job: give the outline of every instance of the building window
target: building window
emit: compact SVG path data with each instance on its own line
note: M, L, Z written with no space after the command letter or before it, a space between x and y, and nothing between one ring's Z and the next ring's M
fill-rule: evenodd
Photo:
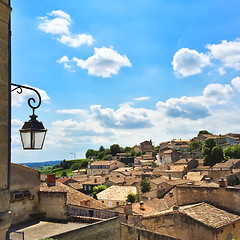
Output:
M104 203L104 201L101 202Z
M116 202L117 206L119 206L119 202Z
M27 199L27 198L29 199L33 199L33 195L32 197L29 191L20 191L18 192L12 192L10 196L10 202L12 202L20 200Z

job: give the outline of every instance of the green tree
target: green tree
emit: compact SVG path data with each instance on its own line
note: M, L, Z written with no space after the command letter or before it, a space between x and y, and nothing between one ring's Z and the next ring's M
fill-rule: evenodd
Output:
M66 171L63 171L61 177L68 177L68 173L67 175Z
M198 134L198 135L205 134L213 134L211 133L206 130L200 130Z
M143 194L144 193L149 192L151 188L149 180L147 178L143 179L140 183L140 187Z
M240 183L240 182L239 178L235 175L233 179L231 179L229 183L228 184L228 185L233 186L239 185Z
M104 158L105 154L105 152L103 151L101 152L99 152L97 156L97 159L101 159L100 160Z
M230 145L226 147L223 151L225 157L234 158L234 150L232 146Z
M104 185L97 185L99 186L94 186L93 191L93 198L97 199L97 196L96 195L102 191L108 188Z
M85 159L81 161L81 168L87 168L87 167L89 160Z
M104 160L107 160L113 156L110 154L108 154L104 156Z
M221 145L217 145L219 146L215 146L212 150L211 155L213 165L212 166L223 161L224 159L222 146Z
M96 154L95 150L91 149L88 149L85 155L87 159L88 158L89 159L95 156L96 156Z
M72 171L77 170L81 168L81 163L79 162L74 163L71 167L71 169Z
M131 194L128 194L126 201L129 202L134 203L137 199L137 194L129 193Z
M198 141L192 141L189 146L191 149L192 150L201 150L202 148L202 144L203 146L202 142Z
M159 151L160 150L160 146L158 146L154 147L155 152L156 151Z
M121 151L120 146L118 144L114 144L110 146L111 155L114 156L118 153L122 152Z
M100 153L105 151L105 148L102 146L100 146L99 150L99 154Z
M211 167L217 163L221 162L224 160L223 151L222 147L220 145L216 146L216 143L214 139L206 139L202 149L202 152L204 160L204 165L208 166L212 166Z

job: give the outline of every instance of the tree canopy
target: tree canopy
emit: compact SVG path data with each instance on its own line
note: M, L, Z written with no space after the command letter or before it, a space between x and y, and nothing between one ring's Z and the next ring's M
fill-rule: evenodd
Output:
M211 133L206 130L200 130L198 134L198 135L205 134L213 134Z
M189 145L192 150L201 150L202 148L203 143L199 141L192 141Z
M151 188L149 180L147 178L143 179L140 183L140 187L143 194L144 193L149 192Z
M214 139L206 139L202 149L202 152L204 160L204 165L213 167L216 163L219 163L223 161L224 159L222 146L221 145L217 145L216 147L216 143Z
M240 159L240 145L238 144L233 146L228 146L222 151L224 152L224 156L227 157L236 159Z
M129 193L131 194L128 194L126 201L129 202L134 203L137 199L137 194Z

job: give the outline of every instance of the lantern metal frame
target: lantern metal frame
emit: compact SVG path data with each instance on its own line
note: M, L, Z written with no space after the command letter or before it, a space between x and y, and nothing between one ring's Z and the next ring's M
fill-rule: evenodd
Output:
M38 150L42 149L45 140L47 129L44 128L43 124L36 119L39 116L35 115L35 111L41 104L41 96L37 90L31 87L22 85L15 84L11 83L11 85L15 87L11 91L11 92L15 91L19 94L22 94L23 90L23 89L27 89L33 91L37 94L38 98L38 103L34 97L30 97L28 100L28 104L31 109L32 107L33 112L30 116L30 120L29 121L24 123L23 127L19 130L24 151L25 150ZM42 142L36 146L35 135L37 134L43 134L42 138ZM28 134L30 138L28 142L28 144L26 144L24 136L26 134ZM32 103L32 102L37 104L35 107Z

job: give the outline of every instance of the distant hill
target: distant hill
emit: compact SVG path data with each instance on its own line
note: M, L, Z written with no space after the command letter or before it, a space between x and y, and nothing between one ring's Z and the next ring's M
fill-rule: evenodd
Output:
M55 161L51 161L39 162L35 162L21 163L19 164L23 164L31 168L38 168L44 166L51 166L60 164L62 162L61 160L57 160Z

